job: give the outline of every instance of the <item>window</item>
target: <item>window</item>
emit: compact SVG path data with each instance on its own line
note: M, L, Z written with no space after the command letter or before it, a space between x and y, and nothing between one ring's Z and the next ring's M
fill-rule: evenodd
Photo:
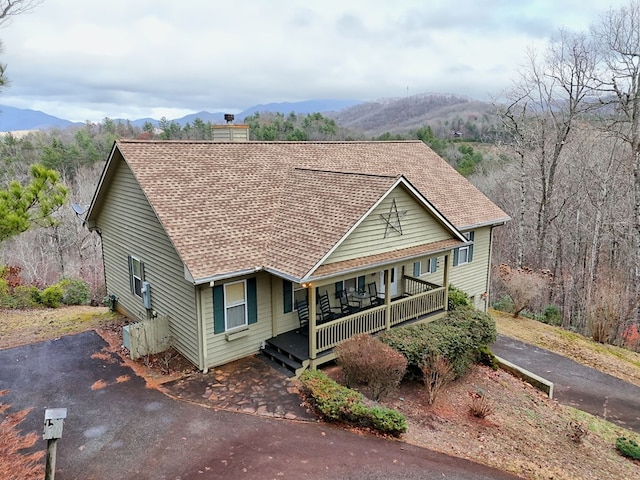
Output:
M231 329L253 324L258 322L258 314L257 279L254 277L244 280L216 285L213 288L213 307L214 333L221 333Z
M454 260L453 262L454 266L462 265L466 264L471 263L473 255L473 244L467 246L461 247L454 250ZM463 234L467 239L474 242L474 231Z
M244 280L239 282L224 284L224 298L225 320L225 330L228 330L247 325L246 285Z
M348 295L354 292L365 292L365 276L359 276L339 281L335 283L335 298L340 298L343 294L343 292L347 292Z
M427 261L422 261L414 262L413 272L413 276L416 277L430 273L435 273L437 270L437 257L433 257L428 259Z
M129 255L129 263L130 281L131 291L136 297L142 298L142 286L144 279L144 263L138 258Z
M294 288L293 293L294 308L295 310L296 302L300 302L308 299L307 289L300 286L296 287L298 288Z

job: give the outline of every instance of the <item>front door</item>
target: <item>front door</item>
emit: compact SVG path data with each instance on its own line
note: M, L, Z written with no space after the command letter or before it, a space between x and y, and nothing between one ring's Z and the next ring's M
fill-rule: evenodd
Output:
M394 267L388 270L384 270L380 272L380 287L379 291L381 294L385 294L386 282L386 277L385 275L387 271L391 273L390 286L390 291L391 297L397 296L398 292L398 282L397 267Z

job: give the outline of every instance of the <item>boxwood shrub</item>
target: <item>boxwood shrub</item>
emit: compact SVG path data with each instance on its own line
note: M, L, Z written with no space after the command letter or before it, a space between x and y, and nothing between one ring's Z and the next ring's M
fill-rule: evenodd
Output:
M640 460L640 446L634 440L623 437L618 437L616 441L616 449L624 456L636 460Z
M380 338L383 342L399 351L407 359L409 371L417 375L421 375L421 367L427 358L441 356L447 359L452 366L455 378L462 376L478 358L480 351L494 342L496 338L496 329L494 320L487 314L471 307L459 307L442 319L429 323L412 325L396 328L384 333Z
M358 426L371 428L388 435L399 436L407 430L406 418L400 413L394 410L383 407L368 407L363 401L363 397L360 393L340 385L318 370L307 370L300 377L302 392L312 403L317 411L324 420L332 422L343 422Z

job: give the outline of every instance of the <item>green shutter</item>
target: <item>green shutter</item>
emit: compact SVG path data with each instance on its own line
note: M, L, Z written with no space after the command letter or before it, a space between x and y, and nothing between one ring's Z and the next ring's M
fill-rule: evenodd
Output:
M214 320L214 333L220 333L224 332L225 328L224 311L224 292L223 285L217 285L213 287L213 298Z
M133 264L132 257L130 254L128 257L129 279L130 277L130 291L133 295L135 292L134 284L133 271Z
M247 298L248 320L248 324L252 324L257 323L257 286L256 277L247 279L246 285L247 283Z
M473 258L473 244L469 246L468 257L468 261L470 264ZM474 233L473 231L468 233L469 237L468 237L470 241L474 241Z
M341 281L335 283L335 298L338 299L342 296L343 288L343 282Z
M413 276L415 277L419 277L420 275L421 266L421 262L417 261L418 262L414 262L413 267Z
M365 284L366 280L364 275L357 277L357 288L358 292L364 292L365 290Z
M458 264L458 254L459 250L457 247L455 250L454 248L453 265L453 266L457 266Z
M290 313L293 309L292 301L293 291L293 286L292 282L285 279L283 279L283 299L284 313Z

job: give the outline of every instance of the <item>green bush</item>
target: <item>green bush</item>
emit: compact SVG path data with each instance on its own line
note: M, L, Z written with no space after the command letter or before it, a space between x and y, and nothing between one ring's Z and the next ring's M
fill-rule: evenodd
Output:
M46 288L40 292L40 300L43 305L52 308L57 308L62 302L64 295L64 291L60 285L56 284Z
M334 349L337 356L337 363L341 367L345 383L349 387L358 384L363 384L369 387L371 398L378 400L384 395L398 386L405 374L407 367L407 362L404 356L378 339L368 334L358 334L344 341Z
M57 285L61 287L63 291L62 303L66 305L86 305L90 303L91 299L91 290L89 284L83 280L64 278Z
M449 285L448 290L448 310L452 311L460 307L471 306L471 301L468 296L465 292L457 288L452 285Z
M478 362L491 368L495 371L499 370L499 365L498 361L496 357L489 346L483 346L478 349L478 355L477 360Z
M493 344L496 340L497 336L497 331L495 322L492 317L488 314L472 307L463 307L451 312L441 321L447 325L453 326L461 329L471 336L472 342L476 348Z
M562 323L562 317L558 306L553 304L545 306L544 315L544 323L551 324L551 325L560 326Z
M10 307L11 299L9 294L9 290L8 283L5 279L0 277L0 306L5 308Z
M449 362L453 370L455 379L466 373L478 356L480 348L489 345L495 341L496 335L495 323L489 315L471 307L465 307L448 313L445 318L426 324L419 324L396 328L384 333L380 338L385 343L403 354L407 360L409 369L413 373L422 375L421 370L426 358L441 356Z
M496 310L514 314L514 303L509 295L505 295L491 305Z
M640 447L634 440L623 437L618 437L616 441L616 449L624 456L636 460L640 460Z
M407 430L406 418L398 412L382 407L367 407L363 402L363 398L361 394L338 384L319 370L307 370L300 377L302 391L312 402L316 410L326 421L335 422L339 421L374 429L382 433L395 436L399 436Z
M20 285L15 287L12 296L12 308L21 309L33 308L39 305L41 300L40 297L40 293L37 287L33 286Z

